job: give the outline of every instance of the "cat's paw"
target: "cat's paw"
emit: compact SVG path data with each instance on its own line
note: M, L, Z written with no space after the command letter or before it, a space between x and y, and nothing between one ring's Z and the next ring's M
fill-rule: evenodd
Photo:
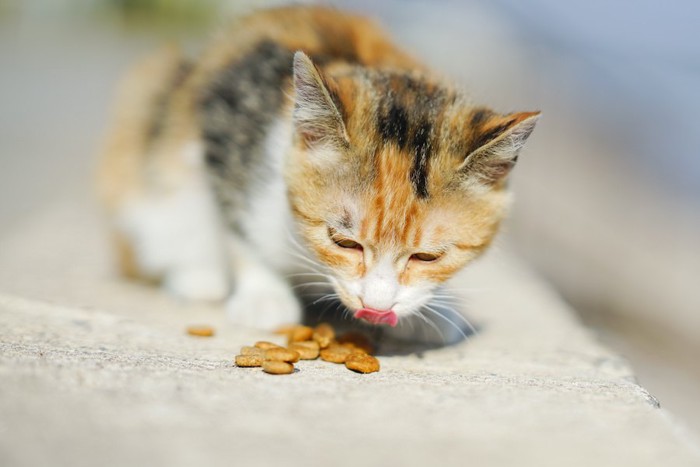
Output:
M249 276L239 283L234 293L229 299L226 305L227 314L235 323L248 327L271 330L282 325L300 322L302 313L301 305L288 285L278 280L271 281L268 277L260 277L255 281Z
M170 271L166 276L163 284L166 290L171 294L181 299L196 301L221 301L225 299L229 292L229 286L227 278L224 273L214 269L198 268L182 268Z

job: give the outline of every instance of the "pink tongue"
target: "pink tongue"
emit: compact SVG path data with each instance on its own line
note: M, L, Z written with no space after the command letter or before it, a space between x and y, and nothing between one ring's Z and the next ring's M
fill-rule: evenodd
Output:
M373 324L387 324L393 327L397 326L398 318L393 310L385 311L380 311L369 308L362 308L356 312L354 316L359 319L363 319Z

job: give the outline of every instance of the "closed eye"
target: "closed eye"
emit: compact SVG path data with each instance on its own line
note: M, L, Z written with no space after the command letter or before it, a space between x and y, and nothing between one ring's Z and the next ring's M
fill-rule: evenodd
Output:
M420 253L415 253L411 255L410 259L411 259L424 262L432 262L437 260L444 254L442 253L432 253L418 252Z
M343 248L356 249L362 249L362 246L358 243L352 240L348 239L342 239L338 240L334 240L335 244Z
M338 246L342 248L349 249L353 249L362 250L363 248L361 244L349 238L341 236L335 229L329 227L328 232L330 239Z

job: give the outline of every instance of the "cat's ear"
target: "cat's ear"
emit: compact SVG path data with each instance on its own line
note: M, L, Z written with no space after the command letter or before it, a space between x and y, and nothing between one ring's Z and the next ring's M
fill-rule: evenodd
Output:
M307 146L312 147L321 144L335 146L347 146L348 138L341 114L331 95L330 83L325 79L307 55L299 51L294 54L293 70L294 74L293 80L295 93L295 100L293 114L293 122L298 135Z
M533 130L540 116L540 112L521 112L502 116L485 111L479 110L472 115L473 133L466 158L458 170L469 177L477 177L480 181L490 185L495 185L504 180L516 163L520 151Z

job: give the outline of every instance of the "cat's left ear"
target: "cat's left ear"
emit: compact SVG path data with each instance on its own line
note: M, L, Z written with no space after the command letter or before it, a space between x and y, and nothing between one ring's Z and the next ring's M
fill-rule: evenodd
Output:
M490 185L498 184L508 175L518 159L519 152L534 129L541 112L521 112L502 116L493 114L486 118L477 118L478 110L471 120L484 120L472 129L473 133L468 154L459 169L460 172L468 176L476 176L483 182Z
M348 138L341 114L331 95L330 83L327 82L308 56L299 50L295 53L293 66L294 78L295 100L293 114L293 120L296 131L305 144L310 147L324 145L333 147L344 146L348 145Z

